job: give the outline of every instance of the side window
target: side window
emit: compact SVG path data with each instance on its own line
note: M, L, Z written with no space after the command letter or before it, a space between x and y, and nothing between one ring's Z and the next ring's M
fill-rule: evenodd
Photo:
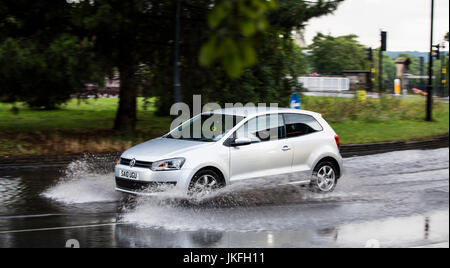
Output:
M311 116L307 115L297 114L285 114L284 116L286 127L286 137L289 138L301 136L321 131L323 130L322 126Z
M261 142L275 140L285 137L283 115L269 115L267 116L260 116L256 118L250 120L246 123L239 129L235 132L236 138L250 138L254 142Z

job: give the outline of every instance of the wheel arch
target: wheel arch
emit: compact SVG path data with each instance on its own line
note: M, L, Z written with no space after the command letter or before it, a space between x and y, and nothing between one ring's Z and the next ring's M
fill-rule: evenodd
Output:
M218 168L214 166L210 165L197 169L190 179L191 182L192 180L196 175L197 174L202 171L209 170L214 172L218 174L220 178L219 178L224 187L225 186L227 185L227 181L226 180L223 172Z
M315 170L318 165L324 162L330 162L336 167L337 175L337 179L340 179L342 175L342 172L341 167L339 163L334 157L330 156L326 156L322 158L314 165L313 171L314 170Z

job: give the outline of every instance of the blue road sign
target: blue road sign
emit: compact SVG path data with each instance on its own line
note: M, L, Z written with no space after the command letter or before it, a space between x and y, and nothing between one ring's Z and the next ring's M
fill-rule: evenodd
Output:
M290 108L295 109L296 109L300 110L301 108L301 100L299 95L295 93L293 93L290 100Z

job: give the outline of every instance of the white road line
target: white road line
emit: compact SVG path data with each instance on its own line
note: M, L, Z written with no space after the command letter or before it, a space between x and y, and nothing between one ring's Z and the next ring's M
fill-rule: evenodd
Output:
M63 216L71 216L75 214L70 215L72 214L37 214L35 215L24 215L6 216L0 216L0 220L10 219L14 219L31 218L37 218L46 217Z
M26 232L30 232L49 231L60 230L75 229L88 228L101 227L110 226L123 225L127 223L108 223L106 224L86 225L73 226L61 227L44 228L30 229L17 230L5 231L0 231L0 234L23 233Z
M416 249L421 248L449 248L449 242L443 242L445 243L434 244L428 245L417 247L412 247L414 248L418 248Z

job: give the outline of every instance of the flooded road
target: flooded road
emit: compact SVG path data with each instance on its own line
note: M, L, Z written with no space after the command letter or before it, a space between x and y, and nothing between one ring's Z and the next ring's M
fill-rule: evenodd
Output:
M327 195L315 194L300 186L278 183L249 185L227 189L208 199L199 201L182 200L170 194L158 197L132 198L115 192L112 170L113 159L88 157L80 161L75 161L65 168L54 168L0 169L0 247L65 247L68 240L75 239L83 247L363 247L367 246L394 247L412 247L449 242L449 148L435 150L419 151L406 151L345 159L346 176L338 183L335 193Z

